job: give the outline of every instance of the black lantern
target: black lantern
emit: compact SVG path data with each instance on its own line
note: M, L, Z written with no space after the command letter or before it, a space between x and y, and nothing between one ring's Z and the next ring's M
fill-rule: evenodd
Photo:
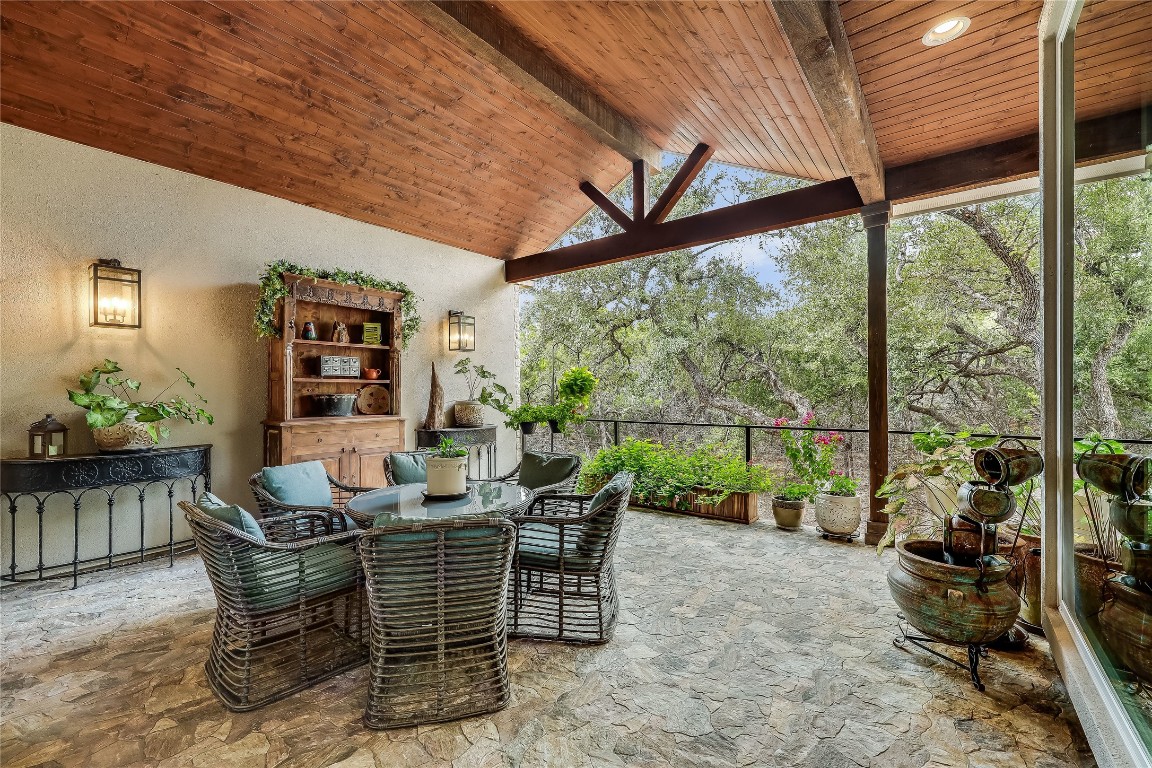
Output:
M67 455L67 439L68 427L56 420L52 414L47 414L44 419L33 424L28 428L29 440L29 457L41 459Z
M91 326L127 328L141 328L141 270L122 267L117 259L101 259L90 266L91 300Z
M476 338L475 331L475 318L464 314L457 310L450 310L449 315L449 351L474 351Z

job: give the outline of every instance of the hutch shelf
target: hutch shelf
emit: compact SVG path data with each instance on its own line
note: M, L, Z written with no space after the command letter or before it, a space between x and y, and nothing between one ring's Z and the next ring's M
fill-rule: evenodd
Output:
M284 278L288 293L279 304L281 336L272 340L269 359L269 406L264 441L265 465L271 466L319 459L333 476L350 485L385 486L383 459L393 450L403 450L404 422L399 415L401 406L402 294L285 273ZM353 415L342 417L321 417L311 396L327 394L357 394L367 387L383 387L387 392L387 413L362 414L357 408ZM355 377L322 376L321 356L356 357L362 374ZM380 324L380 343L364 343L365 324ZM349 333L349 341L331 341L337 323L345 323ZM316 332L317 340L299 338L310 321ZM380 369L377 379L365 378L363 371Z

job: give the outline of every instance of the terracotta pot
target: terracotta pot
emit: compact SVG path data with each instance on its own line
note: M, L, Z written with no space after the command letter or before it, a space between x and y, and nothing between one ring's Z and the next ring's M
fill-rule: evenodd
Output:
M818 494L815 501L815 516L817 524L824 532L841 536L851 536L859 528L861 520L861 504L859 498L855 496L839 496L827 494Z
M1111 501L1109 512L1109 518L1113 526L1122 534L1138 542L1147 542L1152 541L1152 499L1140 499L1133 501L1126 501L1118 496Z
M1116 657L1131 671L1147 683L1152 683L1152 594L1146 589L1135 587L1119 574L1108 578L1108 590L1112 598L1098 615L1104 641Z
M1026 448L1006 448L997 446L975 450L973 461L976 472L983 480L992 485L1011 486L1019 485L1042 473L1044 464L1041 454L1034 449Z
M987 644L1000 637L1010 629L1018 616L1021 606L1019 598L1005 580L1011 567L1003 557L989 556L982 574L980 568L948 565L943 560L943 541L925 540L911 540L897 543L898 561L888 573L888 584L893 598L911 625L931 638L959 644Z
M136 421L137 411L129 411L120 422L109 427L92 429L92 436L100 452L118 453L139 452L149 451L156 447L157 443L144 425Z
M461 494L467 491L466 481L468 456L450 458L428 457L426 461L427 469L427 490L430 495L442 495Z
M784 530L798 530L802 528L801 521L805 505L805 500L794 501L773 497L772 504L772 511L777 527Z
M469 401L457 401L454 405L453 409L455 425L459 427L479 427L484 425L484 406L478 401L471 400Z
M1149 457L1126 454L1084 453L1077 463L1077 473L1082 480L1109 495L1116 496L1126 499L1135 499L1143 496L1152 486L1152 461Z
M1007 521L1016 513L1016 503L1014 493L1006 488L994 486L982 481L969 481L960 486L957 493L958 511L972 521L995 524Z

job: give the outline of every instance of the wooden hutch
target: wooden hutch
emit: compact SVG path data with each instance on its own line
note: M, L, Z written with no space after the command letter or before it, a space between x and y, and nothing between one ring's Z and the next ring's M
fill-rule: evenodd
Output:
M386 485L383 460L391 451L404 449L404 420L399 416L401 404L402 294L284 273L287 292L279 305L281 337L272 339L270 351L268 412L264 433L264 462L270 466L316 460L323 462L331 475L348 484L375 487ZM320 416L311 395L334 394L357 394L366 387L384 387L388 397L375 389L377 402L387 401L386 414L364 415L357 408L351 416ZM358 357L361 374L357 377L322 376L321 356ZM380 323L380 343L364 343L364 324ZM346 324L350 337L345 341L332 341L337 322ZM313 323L317 340L301 339L307 322ZM364 378L367 369L380 369L379 379Z

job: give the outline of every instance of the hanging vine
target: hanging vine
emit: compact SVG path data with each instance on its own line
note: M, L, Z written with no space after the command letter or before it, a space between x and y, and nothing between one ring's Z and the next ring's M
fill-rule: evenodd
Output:
M267 264L260 280L260 289L255 311L254 324L258 337L280 337L282 330L276 323L276 305L278 300L289 295L282 275L287 273L380 290L394 291L403 294L401 309L403 317L402 331L403 347L407 348L410 341L420 329L421 321L418 312L419 298L402 282L384 280L360 271L348 271L337 269L319 269L302 266L285 260L280 260Z

